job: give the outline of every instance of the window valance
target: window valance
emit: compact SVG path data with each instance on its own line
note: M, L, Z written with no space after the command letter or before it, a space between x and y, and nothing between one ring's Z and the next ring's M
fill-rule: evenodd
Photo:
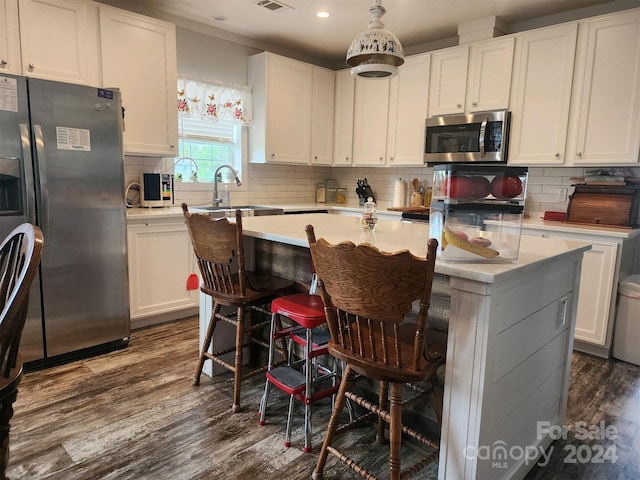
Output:
M182 117L217 122L230 122L246 126L252 123L251 105L251 92L249 87L230 85L219 83L208 83L185 78L178 78L177 101L178 114Z

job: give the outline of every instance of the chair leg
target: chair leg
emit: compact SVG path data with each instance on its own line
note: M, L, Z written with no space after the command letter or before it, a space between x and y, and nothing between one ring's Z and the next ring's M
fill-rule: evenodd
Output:
M282 330L281 322L278 315L273 312L271 316L268 358L267 368L269 372L272 368L274 356L276 330ZM267 377L265 384L265 389L259 407L259 424L264 426L266 415L266 410L271 384ZM281 340L282 344L285 344L282 337Z
M265 388L261 400L259 408L259 425L263 426L265 424L266 416L266 411L269 393L270 393L270 387L271 385L268 379L265 382Z
M330 418L325 436L316 467L312 475L312 480L322 480L323 476L323 471L328 455L328 448L331 444L335 433L335 431L339 424L339 420L346 401L345 393L353 378L353 373L351 367L347 364L344 369L343 376L337 396L335 406Z
M6 469L8 465L9 459L10 427L10 422L14 412L13 409L13 405L17 398L18 393L18 389L16 388L7 394L0 404L0 479L4 480Z
M303 350L305 361L305 407L304 430L305 445L304 446L304 452L307 453L311 451L311 432L312 428L311 419L311 407L308 400L312 397L312 384L314 377L312 353L313 347L313 334L311 328L306 328L306 343Z
M400 480L401 464L400 454L402 419L402 383L392 382L390 389L390 418L391 416L389 437L390 449L389 457L390 467L390 480Z
M193 386L198 386L200 382L200 379L204 363L207 358L205 355L211 345L214 331L217 321L216 314L221 310L221 305L215 302L213 307L206 334L202 347L196 372L193 382Z
M232 413L236 413L240 411L240 395L242 374L243 356L244 334L245 310L243 307L238 307L237 312L236 339L236 346L234 360L234 365L235 369L234 374L234 385L233 402L231 410Z
M430 380L432 393L433 406L440 429L442 428L443 404L443 392L438 379L437 375L433 375Z
M389 387L388 382L380 381L379 384L379 408L383 410L387 410L388 398L388 393ZM376 442L381 445L386 443L385 438L385 423L386 423L382 417L378 417L377 431L376 438Z

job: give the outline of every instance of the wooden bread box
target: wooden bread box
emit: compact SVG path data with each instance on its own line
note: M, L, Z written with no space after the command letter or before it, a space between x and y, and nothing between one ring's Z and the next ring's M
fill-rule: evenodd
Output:
M566 222L592 225L611 226L629 228L637 228L639 194L640 188L631 186L576 185L574 193L570 197L566 218Z

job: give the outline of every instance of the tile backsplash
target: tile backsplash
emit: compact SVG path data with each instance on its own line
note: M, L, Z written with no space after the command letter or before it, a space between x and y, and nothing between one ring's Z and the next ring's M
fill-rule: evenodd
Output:
M248 175L244 175L242 187L229 186L232 204L297 203L315 202L315 187L317 183L333 178L339 187L346 187L347 203L357 204L358 199L355 189L357 179L366 177L376 196L376 200L382 208L391 205L393 201L394 180L401 178L407 182L407 206L411 179L416 178L425 186L431 186L432 178L432 168L427 166L405 167L313 167L309 166L249 164ZM580 167L530 167L527 194L527 211L537 215L545 211L566 211L575 180L584 176L585 169ZM125 183L138 182L141 173L170 171L173 160L150 157L140 157L126 156L125 161ZM176 204L185 202L191 205L203 205L211 202L213 187L205 184L196 186L185 184L176 186ZM640 168L629 168L631 176L640 177Z

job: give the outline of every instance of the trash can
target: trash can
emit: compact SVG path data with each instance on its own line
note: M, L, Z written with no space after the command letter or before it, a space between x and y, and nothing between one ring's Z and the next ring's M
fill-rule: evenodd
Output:
M631 275L619 283L619 299L615 327L613 346L613 357L636 365L640 365L640 275Z

